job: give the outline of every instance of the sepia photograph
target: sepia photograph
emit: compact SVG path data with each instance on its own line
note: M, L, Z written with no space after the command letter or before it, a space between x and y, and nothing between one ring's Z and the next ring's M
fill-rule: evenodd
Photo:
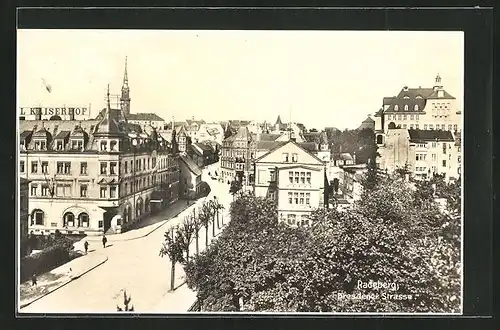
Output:
M234 314L361 315L365 314L456 315L463 314L463 190L464 32L455 31L169 30L17 29L17 226L17 313L24 314L168 314Z

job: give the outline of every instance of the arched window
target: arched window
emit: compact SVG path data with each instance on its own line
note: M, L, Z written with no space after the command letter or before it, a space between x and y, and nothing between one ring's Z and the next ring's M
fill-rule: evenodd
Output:
M419 110L419 106L417 105L415 105L414 108L415 111L418 111Z
M378 135L377 138L377 144L382 144L383 142L383 136L382 135Z
M394 107L394 111L398 111L399 109L398 105L395 105Z
M85 228L89 227L89 217L87 213L83 212L79 214L78 219L78 226L85 227Z
M395 129L396 127L395 123L393 122L391 122L388 124L388 128L391 129Z
M68 212L64 214L63 219L63 226L66 227L66 226L70 227L74 227L75 225L75 217L73 213L69 212Z
M408 111L409 108L408 105L405 105L404 107L404 111Z
M39 209L36 209L32 212L31 217L31 225L44 225L44 213L43 211Z

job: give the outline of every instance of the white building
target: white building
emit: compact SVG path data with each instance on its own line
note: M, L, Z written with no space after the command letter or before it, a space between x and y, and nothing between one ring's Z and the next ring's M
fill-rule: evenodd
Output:
M255 173L254 192L256 196L269 198L275 200L277 204L280 221L286 221L290 226L308 225L311 211L324 206L324 185L325 173L323 161L316 156L303 149L298 143L291 140L269 151L255 160Z

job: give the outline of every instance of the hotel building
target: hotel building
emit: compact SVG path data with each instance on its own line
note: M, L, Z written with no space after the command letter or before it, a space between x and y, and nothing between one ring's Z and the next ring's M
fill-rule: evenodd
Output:
M57 230L64 234L79 233L90 235L119 232L122 224L138 220L178 200L179 162L175 146L167 143L157 132L154 127L145 127L127 122L127 116L130 112L130 99L128 95L128 86L125 75L123 93L122 109L111 109L109 98L109 87L107 107L99 120L74 121L70 120L20 120L20 156L19 163L21 176L30 181L29 188L29 231L35 234L51 233Z

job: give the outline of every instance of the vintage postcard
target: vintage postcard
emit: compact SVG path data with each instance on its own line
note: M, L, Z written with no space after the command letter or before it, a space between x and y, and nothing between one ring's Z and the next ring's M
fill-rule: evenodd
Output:
M102 30L17 30L18 203L18 310L19 314L124 313L194 314L198 313L397 314L462 314L462 286L462 140L464 96L464 36L463 32L354 31Z

